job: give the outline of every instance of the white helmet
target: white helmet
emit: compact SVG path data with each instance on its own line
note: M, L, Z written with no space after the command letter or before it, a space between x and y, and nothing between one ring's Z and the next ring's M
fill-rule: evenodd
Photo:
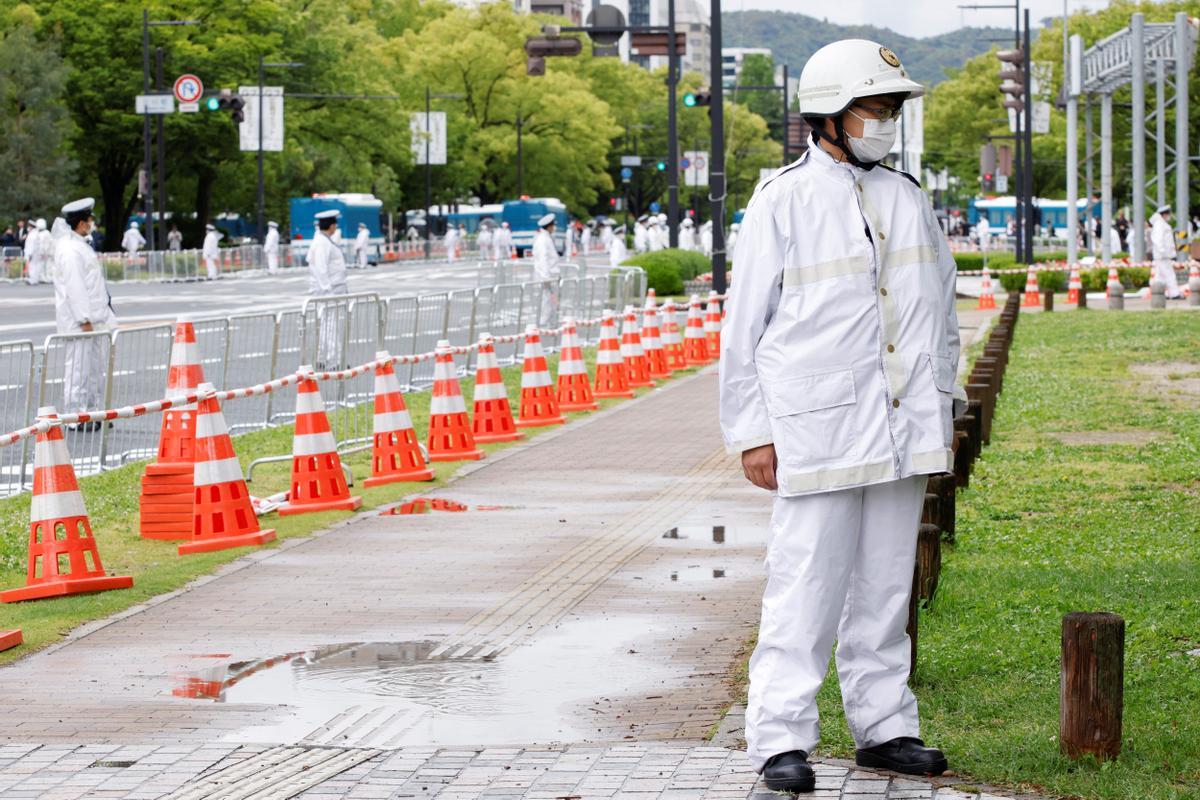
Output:
M841 114L857 99L874 95L903 94L906 99L922 96L926 91L922 85L912 80L894 52L876 42L863 39L846 39L823 46L809 58L802 71L797 94L800 114L804 116L827 117Z
M137 230L139 227L139 223L135 220L131 220L129 228Z

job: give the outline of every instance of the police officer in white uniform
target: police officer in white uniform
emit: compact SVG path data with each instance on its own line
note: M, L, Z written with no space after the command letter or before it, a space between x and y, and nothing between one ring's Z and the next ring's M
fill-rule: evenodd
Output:
M53 233L56 328L59 334L77 334L103 331L115 326L116 320L102 267L96 253L85 239L92 227L93 198L86 198L64 205L61 210L63 217L55 220ZM101 408L105 350L99 336L88 336L66 342L63 410L69 413ZM85 429L99 428L99 423L84 423Z
M278 229L278 223L274 221L268 221L268 231L264 239L263 248L268 272L273 273L277 272L279 268L279 257L280 237Z
M206 233L202 245L201 253L205 263L208 279L215 280L218 276L218 267L220 255L219 250L219 243L222 235L212 223L206 225Z
M331 209L315 214L316 232L307 254L307 263L309 270L309 294L314 298L333 297L348 294L347 271L344 255L338 243L333 240L333 233L338 230L339 210ZM333 369L338 367L338 355L341 351L340 314L322 305L318 311L320 322L320 341L318 345L318 369Z
M147 242L140 232L139 225L136 220L132 220L122 239L122 247L130 257L136 256L139 251Z
M548 213L539 219L539 230L533 240L533 279L542 284L538 323L540 327L554 327L557 314L557 282L561 273L558 262L559 256L553 239L553 235L556 225L554 213Z
M360 222L354 244L354 251L358 267L364 269L368 266L368 252L370 235L370 231L365 223Z
M1152 280L1163 283L1165 290L1165 297L1169 299L1179 299L1184 296L1179 286L1175 268L1176 247L1174 231L1170 223L1170 217L1172 210L1170 205L1164 205L1159 207L1149 220L1151 228L1150 233L1152 264Z
M36 222L35 229L28 234L24 247L24 255L27 266L27 283L33 285L41 283L46 272L46 267L53 254L53 244L44 219L39 218Z
M866 40L844 40L822 47L807 61L798 86L799 109L814 129L812 145L801 159L760 184L746 210L733 260L737 266L722 336L719 413L727 448L741 454L745 474L752 483L775 493L759 639L751 661L746 730L749 757L772 790L811 791L815 780L806 758L818 742L817 696L835 639L838 674L859 765L915 774L939 774L947 768L945 756L919 740L917 701L908 686L910 646L905 632L919 521L928 475L951 470L954 401L966 398L955 382L960 340L955 310L955 264L926 197L911 177L878 164L891 149L903 100L924 94L891 50Z

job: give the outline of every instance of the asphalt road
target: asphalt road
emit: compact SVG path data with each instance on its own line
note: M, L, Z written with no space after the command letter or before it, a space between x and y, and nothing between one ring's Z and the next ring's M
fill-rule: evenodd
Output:
M109 285L115 311L122 325L174 320L180 314L190 314L199 318L299 308L308 294L308 270L299 269L282 274L229 277L213 282L204 281L171 283L147 282L114 282ZM478 261L464 260L449 264L443 261L393 264L348 272L350 292L377 292L384 297L407 296L476 287L478 278ZM49 284L30 286L23 283L0 283L0 342L29 339L39 344L54 331L54 287Z

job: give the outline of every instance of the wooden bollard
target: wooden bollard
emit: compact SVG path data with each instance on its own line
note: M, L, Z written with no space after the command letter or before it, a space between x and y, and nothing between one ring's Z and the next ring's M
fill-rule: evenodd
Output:
M990 435L991 419L994 406L994 397L989 384L981 383L968 383L965 388L969 400L979 400L981 404L981 440L984 445L990 444Z
M1050 291L1043 292L1043 310L1046 312L1052 312L1054 309L1054 293Z
M924 601L924 607L929 608L933 601L940 576L941 558L941 533L937 526L932 524L921 524L919 527L917 549L917 583L919 598Z
M990 372L992 388L995 395L999 395L1001 391L1002 377L998 357L983 355L976 359L975 366L980 369Z
M969 431L974 449L973 456L973 460L977 460L982 454L982 403L977 400L968 400L968 410L967 415L969 427Z
M927 491L939 495L939 517L936 526L942 531L943 537L947 542L953 543L955 539L955 477L947 472L929 476L927 487Z
M914 563L912 586L908 610L908 621L906 627L906 632L910 639L910 676L916 673L918 649L918 608L920 600L919 595L919 567Z
M922 509L921 523L939 526L940 522L940 498L938 494L927 489L924 497L924 501Z
M1074 612L1064 616L1062 624L1062 657L1060 691L1060 751L1075 759L1090 753L1100 759L1116 760L1121 748L1123 695L1124 619L1114 613Z
M1078 297L1077 309L1083 309L1087 308L1087 295L1086 290L1080 289Z
M968 421L964 415L954 419L953 473L956 487L969 487L969 478L973 459L974 443L970 441L968 429Z

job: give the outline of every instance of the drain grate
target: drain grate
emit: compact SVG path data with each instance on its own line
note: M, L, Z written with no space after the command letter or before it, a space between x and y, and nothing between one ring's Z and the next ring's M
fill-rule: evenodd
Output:
M287 800L377 755L382 751L371 749L312 748L281 746L273 748L230 765L170 794L165 800Z

